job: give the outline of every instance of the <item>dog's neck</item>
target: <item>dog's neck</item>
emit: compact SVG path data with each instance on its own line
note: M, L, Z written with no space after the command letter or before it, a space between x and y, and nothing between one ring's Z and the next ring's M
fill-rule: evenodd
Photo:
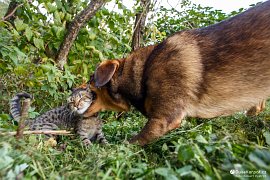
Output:
M145 64L149 56L156 46L152 45L142 48L141 48L131 53L129 56L122 60L120 60L120 66L118 72L111 82L112 83L112 87L117 87L117 90L115 89L118 92L131 102L136 108L143 112L144 111L145 89L145 85L142 77L144 72Z

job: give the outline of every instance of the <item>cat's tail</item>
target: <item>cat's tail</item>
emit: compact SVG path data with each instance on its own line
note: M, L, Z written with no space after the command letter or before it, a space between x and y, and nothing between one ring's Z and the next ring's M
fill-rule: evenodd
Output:
M15 121L19 122L21 117L21 105L20 100L23 98L28 99L32 99L32 96L30 94L26 93L22 92L24 93L18 93L11 99L10 104L10 112ZM27 110L28 112L28 109Z

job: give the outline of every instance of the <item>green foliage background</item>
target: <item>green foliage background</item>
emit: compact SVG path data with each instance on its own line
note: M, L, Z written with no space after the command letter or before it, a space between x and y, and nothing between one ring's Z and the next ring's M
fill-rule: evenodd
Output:
M135 110L124 114L119 119L116 112L104 112L99 115L105 120L104 132L111 145L104 147L97 144L87 148L83 146L76 138L68 137L61 137L59 145L55 148L47 147L41 137L28 136L22 141L18 142L12 137L0 135L0 176L4 179L12 179L24 177L26 179L149 179L177 179L181 178L198 179L245 178L231 174L230 170L246 171L252 173L261 172L262 178L270 178L270 137L269 109L257 117L249 118L240 113L230 117L204 120L189 118L183 123L183 127L176 130L162 138L158 141L144 148L122 143L139 131L147 120ZM64 71L57 70L54 60L55 56L66 32L67 27L76 14L86 7L88 1L78 0L65 1L61 0L38 0L33 3L24 0L20 0L24 5L17 11L15 22L0 21L0 132L15 130L16 126L10 116L8 102L15 93L25 91L33 94L35 98L30 114L31 117L64 103L70 88L75 86L87 80L99 62L106 59L120 58L129 54L135 13L140 9L138 1L132 9L127 9L121 1L116 1L113 11L103 8L81 30L69 54L68 62ZM183 1L181 7L185 8L180 12L175 9L167 9L163 7L151 13L144 38L146 45L160 42L166 37L180 30L203 27L210 25L237 14L243 10L226 14L219 10L194 4L189 1ZM1 1L1 9L6 9L8 4Z

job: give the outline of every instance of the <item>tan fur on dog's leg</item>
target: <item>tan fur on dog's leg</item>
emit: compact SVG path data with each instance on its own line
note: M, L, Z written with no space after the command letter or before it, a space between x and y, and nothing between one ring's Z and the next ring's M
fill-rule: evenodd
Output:
M164 119L150 119L143 128L139 134L133 137L132 138L129 142L133 144L138 144L142 146L143 146L164 135L168 132L179 127L180 127L181 122L182 118L179 118L168 123L168 120Z
M247 116L256 116L265 109L266 103L266 101L264 100L260 102L258 102L260 103L256 106L251 107L246 113Z

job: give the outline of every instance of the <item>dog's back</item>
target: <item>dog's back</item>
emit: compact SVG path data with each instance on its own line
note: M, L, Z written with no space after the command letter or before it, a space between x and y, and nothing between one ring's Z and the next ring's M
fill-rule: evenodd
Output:
M204 28L195 30L179 32L170 37L158 46L151 55L148 61L146 75L147 79L148 94L153 95L152 99L159 99L160 103L169 101L176 106L181 106L185 103L185 111L188 116L204 117L213 117L221 115L226 115L249 108L270 95L270 0L250 10L223 22ZM163 84L158 91L156 87ZM157 104L156 108L161 107ZM160 94L164 95L160 98Z

